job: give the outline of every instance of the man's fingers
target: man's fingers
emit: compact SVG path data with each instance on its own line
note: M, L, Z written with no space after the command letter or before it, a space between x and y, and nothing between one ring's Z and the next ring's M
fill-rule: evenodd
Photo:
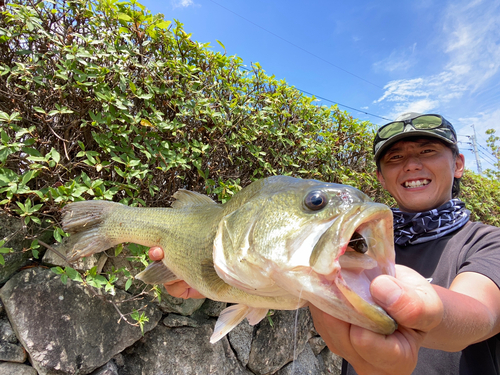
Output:
M376 368L385 369L387 373L409 374L413 371L418 359L418 350L426 334L400 326L393 334L385 336L373 332L353 325L350 333L351 343L354 349L363 359L368 364Z
M201 294L195 289L190 287L185 281L181 280L175 280L165 283L164 286L165 288L170 295L174 297L186 299L192 298L197 299L202 299L206 297Z
M323 339L332 352L343 357L348 358L353 354L351 346L350 347L349 336L350 324L335 318L310 304L309 307L313 320L315 328L318 333Z
M163 259L164 255L163 251L160 247L154 246L156 247L151 247L148 252L148 255L151 260L156 261Z
M426 332L437 326L441 322L443 315L443 303L431 284L418 273L404 266L397 266L396 278L388 276L380 276L373 281L370 288L374 300L392 317L401 325Z

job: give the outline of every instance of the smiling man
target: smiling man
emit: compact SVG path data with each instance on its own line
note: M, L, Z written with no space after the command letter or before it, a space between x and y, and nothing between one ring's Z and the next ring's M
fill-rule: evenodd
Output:
M469 222L469 212L457 197L464 168L464 157L459 153L455 130L449 122L440 115L408 113L379 129L374 142L374 151L378 178L383 187L395 198L399 209L393 209L397 271L397 279L382 275L371 283L372 296L399 324L398 330L390 336L379 335L337 320L310 306L317 329L332 351L344 357L342 374L415 374L428 375L499 374L500 328L500 228Z
M316 329L332 351L344 358L342 374L393 375L488 375L499 375L500 333L500 228L472 222L463 202L456 198L460 190L460 182L464 169L464 157L458 151L456 134L452 125L441 116L409 113L380 128L374 142L374 153L377 166L377 176L381 184L396 200L399 209L393 209L396 258L396 278L381 275L372 281L370 289L374 301L388 312L400 325L392 335L381 335L336 319L310 305ZM202 297L184 282L180 281L166 287L173 295L181 297ZM162 249L152 248L149 255L154 261L163 258Z

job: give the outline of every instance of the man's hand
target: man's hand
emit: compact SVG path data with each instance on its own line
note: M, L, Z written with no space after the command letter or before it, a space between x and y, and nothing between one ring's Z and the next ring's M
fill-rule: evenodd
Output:
M428 332L440 324L443 317L443 305L440 298L428 281L416 272L404 266L396 266L397 272L397 279L389 276L380 276L373 281L370 288L374 301L387 311L398 323L399 327L393 334L385 336L371 331L339 320L332 317L313 306L310 307L316 329L325 341L331 351L346 359L355 369L360 374L391 374L398 375L411 374L416 365L418 358L418 352Z
M186 299L192 298L197 299L206 298L195 289L190 287L185 281L181 280L174 280L164 284L165 288L170 295L174 297ZM164 255L163 250L159 247L153 247L149 250L148 254L151 260L156 261L163 259Z

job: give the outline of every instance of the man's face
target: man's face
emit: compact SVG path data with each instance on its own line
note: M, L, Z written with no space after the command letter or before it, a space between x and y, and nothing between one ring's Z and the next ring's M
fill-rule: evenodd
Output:
M403 140L392 145L380 160L380 171L377 172L377 176L383 187L394 197L402 211L409 212L418 212L427 211L438 207L450 200L452 196L453 179L462 177L464 166L464 158L462 154L454 158L452 150L437 140L423 138L417 140L407 141Z

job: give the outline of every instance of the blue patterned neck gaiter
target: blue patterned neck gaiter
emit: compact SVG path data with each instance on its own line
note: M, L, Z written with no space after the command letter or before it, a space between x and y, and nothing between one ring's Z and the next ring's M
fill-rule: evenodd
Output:
M439 207L429 211L417 213L409 213L401 211L398 209L392 209L393 213L394 235L396 244L404 246L411 244L415 244L427 242L441 237L462 227L468 222L470 214L469 210L465 209L465 205L460 199L452 199Z

